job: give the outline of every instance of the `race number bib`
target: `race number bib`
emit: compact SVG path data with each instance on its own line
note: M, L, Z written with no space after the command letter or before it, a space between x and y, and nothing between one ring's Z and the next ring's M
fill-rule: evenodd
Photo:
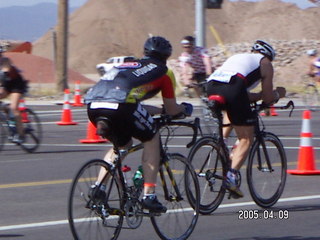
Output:
M119 104L118 103L102 102L92 102L90 106L91 109L96 109L100 108L109 109L118 109Z
M233 76L237 74L237 72L230 71L226 71L216 70L213 74L212 73L208 79L208 81L212 80L221 82L225 83L229 83L232 76Z

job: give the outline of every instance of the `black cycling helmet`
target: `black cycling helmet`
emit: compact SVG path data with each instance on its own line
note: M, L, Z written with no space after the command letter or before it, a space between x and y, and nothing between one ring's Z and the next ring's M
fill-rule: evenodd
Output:
M275 51L270 44L269 44L264 41L260 40L256 40L251 50L253 51L257 51L269 58L270 61L274 60L276 54Z
M172 51L172 47L169 41L162 37L158 36L154 37L151 37L147 39L144 45L144 55L149 57L153 57L165 62L171 55Z

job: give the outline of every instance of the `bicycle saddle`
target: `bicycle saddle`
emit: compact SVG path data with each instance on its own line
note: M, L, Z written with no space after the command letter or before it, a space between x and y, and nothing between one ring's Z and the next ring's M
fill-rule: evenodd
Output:
M103 138L109 138L111 134L111 124L110 120L106 117L98 117L95 122L96 124L97 129L96 131L97 135L101 136Z
M210 95L208 98L209 102L212 106L217 105L221 107L226 104L226 101L224 97L220 95Z

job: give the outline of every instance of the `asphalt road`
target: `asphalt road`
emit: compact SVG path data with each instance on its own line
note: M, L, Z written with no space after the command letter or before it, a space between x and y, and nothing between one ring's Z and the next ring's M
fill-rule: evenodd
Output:
M67 220L67 198L72 179L81 165L90 159L97 158L102 158L109 144L87 144L79 143L80 139L86 138L88 121L85 108L72 108L72 118L79 124L70 126L60 126L55 123L61 120L62 106L51 104L32 105L26 104L37 112L41 119L44 133L44 138L41 146L36 153L28 154L17 146L8 143L0 154L0 239L47 240L63 240L72 239ZM220 207L212 214L208 216L200 216L197 226L190 239L267 240L311 240L320 239L319 221L320 217L320 175L288 175L287 182L282 198L271 210L277 219L268 218L263 215L263 210L254 204L248 191L245 179L242 187L245 197L237 200L229 200L225 198ZM297 165L303 108L297 107L289 119L287 111L276 111L279 115L275 117L264 117L268 130L278 135L283 142L287 155L289 169L295 169ZM145 218L140 228L133 230L122 230L119 239L158 239L149 220ZM316 157L315 161L316 169L320 169L320 134L320 112L312 112L311 127L313 135L313 144ZM172 149L186 155L188 151L183 144L184 139L179 139L173 143ZM140 163L140 155L136 154L128 158L126 162L134 168ZM256 220L252 219L243 219L243 215L259 210L260 218ZM199 115L200 111L196 108L194 116Z

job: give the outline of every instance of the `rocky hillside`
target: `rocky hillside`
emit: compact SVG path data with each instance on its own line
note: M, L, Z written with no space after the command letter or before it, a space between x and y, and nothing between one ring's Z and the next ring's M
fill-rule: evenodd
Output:
M308 68L308 58L305 52L309 49L320 49L320 40L277 40L267 39L274 47L277 51L276 57L273 63L275 71L275 85L280 86L285 86L291 91L299 91L302 86L302 76L307 72ZM209 51L213 61L213 65L217 67L223 63L226 59L229 56L237 53L250 52L252 42L244 42L242 43L230 43L223 46L215 46L210 48ZM169 63L171 67L174 71L178 80L180 71L179 67L179 63L177 59L171 59Z

